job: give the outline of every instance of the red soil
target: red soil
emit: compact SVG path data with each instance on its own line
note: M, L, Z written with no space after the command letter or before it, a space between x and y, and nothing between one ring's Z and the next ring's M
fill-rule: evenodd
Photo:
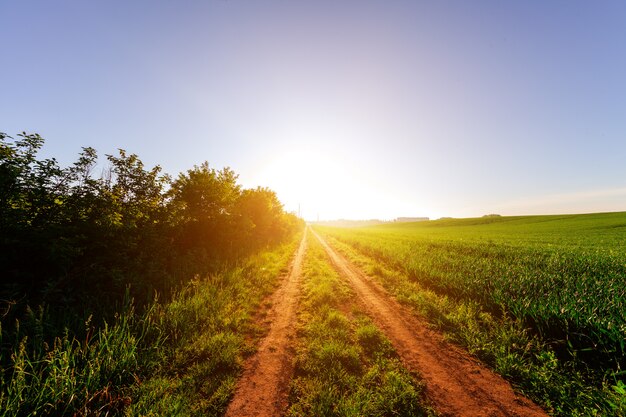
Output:
M295 334L296 314L298 303L302 263L306 249L306 230L292 264L290 272L280 287L272 296L272 307L267 317L271 324L267 336L263 339L257 352L245 362L243 374L238 383L234 396L224 416L230 417L241 416L253 416L262 417L279 416L283 414L288 404L287 400L290 380L293 372L293 341Z

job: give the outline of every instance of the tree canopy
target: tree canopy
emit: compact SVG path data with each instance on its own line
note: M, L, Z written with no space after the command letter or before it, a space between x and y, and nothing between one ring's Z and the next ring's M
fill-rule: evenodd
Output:
M146 167L138 156L120 149L117 155L106 155L106 166L100 177L92 175L99 158L94 148L83 148L75 163L62 168L55 159L39 159L38 153L45 141L40 135L23 133L14 138L0 132L0 268L4 276L0 288L0 299L11 304L43 303L74 311L91 311L95 308L105 309L129 288L136 299L150 299L155 291L167 293L195 274L208 273L227 263L235 262L261 248L284 240L302 226L302 221L292 214L285 212L275 193L267 188L243 189L235 172L229 168L214 169L206 161L173 178L164 174L159 166ZM8 315L19 314L19 308L14 307Z

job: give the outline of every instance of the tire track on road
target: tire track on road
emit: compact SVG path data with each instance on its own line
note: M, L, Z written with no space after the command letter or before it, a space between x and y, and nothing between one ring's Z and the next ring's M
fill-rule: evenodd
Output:
M543 410L527 398L515 393L509 383L460 349L446 342L441 334L429 329L424 321L420 320L388 294L383 288L364 274L343 257L333 250L323 238L311 230L327 252L335 267L350 283L368 313L391 341L406 367L411 371L418 372L426 387L426 393L434 408L441 416L477 417L548 416Z
M262 341L257 352L246 361L243 374L238 382L234 396L225 413L226 417L252 416L259 417L281 416L287 408L289 386L293 370L293 341L295 334L296 315L298 304L303 259L306 251L307 230L306 229L291 267L290 273L280 287L272 296L272 307L267 317L271 324L268 334Z

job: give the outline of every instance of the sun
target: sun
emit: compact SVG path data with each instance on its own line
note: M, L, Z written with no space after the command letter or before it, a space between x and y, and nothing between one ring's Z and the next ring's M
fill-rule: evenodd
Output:
M346 181L346 169L340 163L334 159L333 155L325 154L309 149L300 149L281 152L268 159L260 168L258 175L259 181L265 183L276 192L285 205L286 210L299 211L302 216L309 219L318 215L312 211L318 211L337 206L340 202L340 190L348 185Z
M346 218L368 218L368 213L379 212L387 205L384 193L366 173L351 160L342 158L340 154L308 148L286 150L275 154L260 165L255 175L259 182L276 191L286 210L298 213L307 220Z

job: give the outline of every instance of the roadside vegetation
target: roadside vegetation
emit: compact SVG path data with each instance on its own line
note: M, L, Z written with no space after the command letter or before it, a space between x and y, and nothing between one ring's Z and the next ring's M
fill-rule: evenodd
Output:
M37 134L19 134L16 139L0 133L0 269L3 275L0 285L0 415L117 415L125 413L144 415L205 413L223 409L243 356L252 350L250 342L257 331L251 324L250 315L265 294L269 293L295 248L293 239L304 224L292 214L285 213L275 194L267 188L243 189L237 182L237 175L229 169L216 170L203 163L174 178L162 174L158 166L146 169L138 157L121 150L117 156L107 155L107 163L100 176L92 175L99 159L95 150L85 147L74 165L62 169L55 160L37 157L44 141Z
M425 403L422 388L402 366L389 341L371 321L351 301L354 295L348 286L331 266L319 242L309 234L309 246L303 269L303 297L299 317L299 335L295 374L291 389L289 410L286 415L293 416L311 415L328 416L387 416L391 415L418 416L432 415Z
M626 415L626 387L624 381L626 326L626 257L623 250L626 220L626 213L600 215L508 217L454 220L354 229L315 227L329 239L333 245L380 282L402 302L411 306L456 342L461 344L510 380L522 391L556 415Z
M164 341L161 349L156 350L151 346L152 354L147 357L150 361L143 371L143 378L129 388L129 395L133 400L126 411L126 415L147 416L195 416L222 415L232 395L245 358L254 352L259 339L265 331L255 323L254 316L259 310L265 296L271 294L277 283L277 277L287 274L289 263L300 240L296 238L293 242L255 256L237 268L190 283L169 303L152 312L150 319L158 325L151 330L157 332Z

